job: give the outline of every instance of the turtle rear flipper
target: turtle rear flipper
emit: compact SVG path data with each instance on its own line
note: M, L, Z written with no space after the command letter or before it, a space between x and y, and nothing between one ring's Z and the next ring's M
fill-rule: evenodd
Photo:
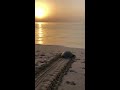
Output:
M76 55L73 54L72 58L76 58Z

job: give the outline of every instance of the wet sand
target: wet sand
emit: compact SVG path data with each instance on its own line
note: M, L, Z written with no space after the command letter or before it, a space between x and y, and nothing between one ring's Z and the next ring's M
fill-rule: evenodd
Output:
M75 62L73 62L71 67L66 75L64 75L63 79L59 87L58 86L58 90L85 90L85 49L79 48L71 48L62 46L54 45L36 45L35 48L35 65L41 65L45 63L50 60L50 58L54 57L55 55L64 51L71 51L74 55L75 53L76 57Z

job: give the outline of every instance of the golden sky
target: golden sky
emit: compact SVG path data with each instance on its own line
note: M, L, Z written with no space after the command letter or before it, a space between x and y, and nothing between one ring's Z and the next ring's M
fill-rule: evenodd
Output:
M79 20L84 19L85 15L85 0L35 0L35 21L81 21Z

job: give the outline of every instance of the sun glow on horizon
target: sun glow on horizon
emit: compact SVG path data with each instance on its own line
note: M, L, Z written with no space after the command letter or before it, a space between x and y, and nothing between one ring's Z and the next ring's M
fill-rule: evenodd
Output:
M35 16L39 18L42 18L46 16L46 13L44 8L37 8L35 11Z
M49 11L51 11L47 9L50 7L46 4L43 3L36 5L35 10L35 17L38 18L42 19L43 18L47 17L49 15Z

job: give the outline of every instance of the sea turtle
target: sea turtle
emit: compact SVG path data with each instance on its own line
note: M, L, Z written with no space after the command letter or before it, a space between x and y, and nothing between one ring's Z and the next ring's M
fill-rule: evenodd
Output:
M64 51L61 55L62 58L76 58L74 57L76 56L69 51Z

